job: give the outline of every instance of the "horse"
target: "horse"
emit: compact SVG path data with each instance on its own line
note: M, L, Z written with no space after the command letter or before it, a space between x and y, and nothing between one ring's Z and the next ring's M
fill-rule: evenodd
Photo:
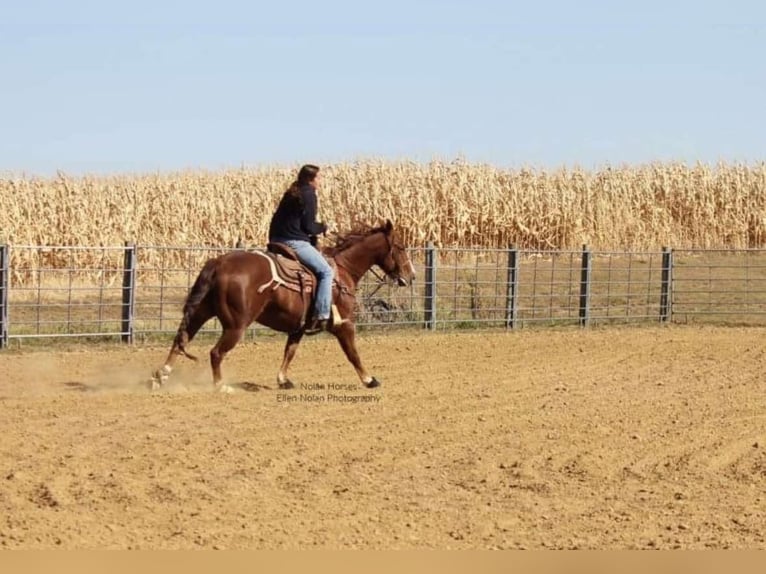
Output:
M214 316L222 325L222 334L209 353L214 388L224 392L232 392L231 387L223 383L221 364L225 357L241 340L248 326L255 322L287 335L282 364L276 377L279 389L296 388L287 375L289 366L304 335L308 334L307 313L313 306L313 292L316 281L312 273L296 261L292 262L297 282L278 272L280 256L264 251L233 251L207 260L190 290L183 306L183 316L164 365L152 374L152 389L159 389L168 379L176 359L182 355L196 362L197 358L187 351L187 347L201 327ZM391 221L387 220L382 226L358 228L337 237L334 245L323 248L322 253L334 269L333 290L333 319L328 330L336 338L363 385L368 388L378 387L381 383L364 368L355 344L355 300L358 284L364 274L374 266L379 267L391 281L403 287L415 281L415 271L404 246L400 243ZM290 254L290 249L270 249L281 246L269 244L269 250Z

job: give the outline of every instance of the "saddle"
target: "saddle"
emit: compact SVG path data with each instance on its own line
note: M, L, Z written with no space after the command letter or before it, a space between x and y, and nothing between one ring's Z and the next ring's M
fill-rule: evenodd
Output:
M279 277L284 283L287 288L301 292L312 293L317 283L314 273L300 262L294 250L286 244L269 242L267 245L267 251L276 264L276 270Z
M259 293L269 287L275 289L281 285L300 294L303 301L303 311L301 325L305 325L308 312L313 306L314 293L317 282L314 273L300 262L295 251L286 244L269 242L265 253L258 253L271 261L272 279L259 288ZM332 319L334 325L339 325L347 320L342 319L336 305L332 304ZM334 260L328 260L335 276L337 272ZM340 288L340 284L334 279L335 284Z

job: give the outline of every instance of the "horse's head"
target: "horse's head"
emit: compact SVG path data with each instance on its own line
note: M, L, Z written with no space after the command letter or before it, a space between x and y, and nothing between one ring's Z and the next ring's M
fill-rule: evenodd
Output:
M385 224L376 228L372 228L365 226L337 237L335 245L323 249L326 256L333 257L338 265L348 271L355 283L373 266L377 266L391 279L395 281L401 286L411 285L415 278L415 271L404 247L399 240L390 219Z
M416 276L415 271L404 246L400 243L391 221L387 219L385 225L380 228L386 239L386 247L374 263L381 268L388 277L395 281L401 286L407 286L414 282Z

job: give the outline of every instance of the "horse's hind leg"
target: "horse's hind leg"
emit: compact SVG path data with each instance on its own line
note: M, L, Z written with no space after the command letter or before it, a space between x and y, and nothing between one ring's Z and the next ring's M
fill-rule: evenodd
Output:
M223 392L231 392L231 388L227 385L222 384L221 364L227 353L236 346L241 339L245 331L245 327L239 327L235 328L225 328L221 336L216 344L210 352L210 358L213 375L213 381L216 388Z
M177 340L174 340L169 353L163 366L154 372L152 378L152 388L155 390L166 383L176 360L183 353L179 347ZM214 313L210 311L207 305L201 305L192 316L186 328L188 336L188 341L191 341L204 324L213 317Z
M294 388L294 384L287 378L287 371L292 360L297 350L297 348L303 336L303 330L289 334L284 351L284 358L277 377L278 387L281 389L290 389Z

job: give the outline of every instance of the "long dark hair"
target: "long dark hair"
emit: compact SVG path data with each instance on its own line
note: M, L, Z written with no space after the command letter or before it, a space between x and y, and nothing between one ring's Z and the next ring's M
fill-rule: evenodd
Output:
M294 197L299 197L299 188L307 184L311 184L315 179L320 169L319 167L311 164L306 164L301 167L298 173L297 179L290 186L286 192Z
M300 168L297 178L284 193L279 205L278 209L286 209L292 211L303 211L303 200L299 189L304 185L312 183L315 179L318 173L320 168L314 165L306 164Z

